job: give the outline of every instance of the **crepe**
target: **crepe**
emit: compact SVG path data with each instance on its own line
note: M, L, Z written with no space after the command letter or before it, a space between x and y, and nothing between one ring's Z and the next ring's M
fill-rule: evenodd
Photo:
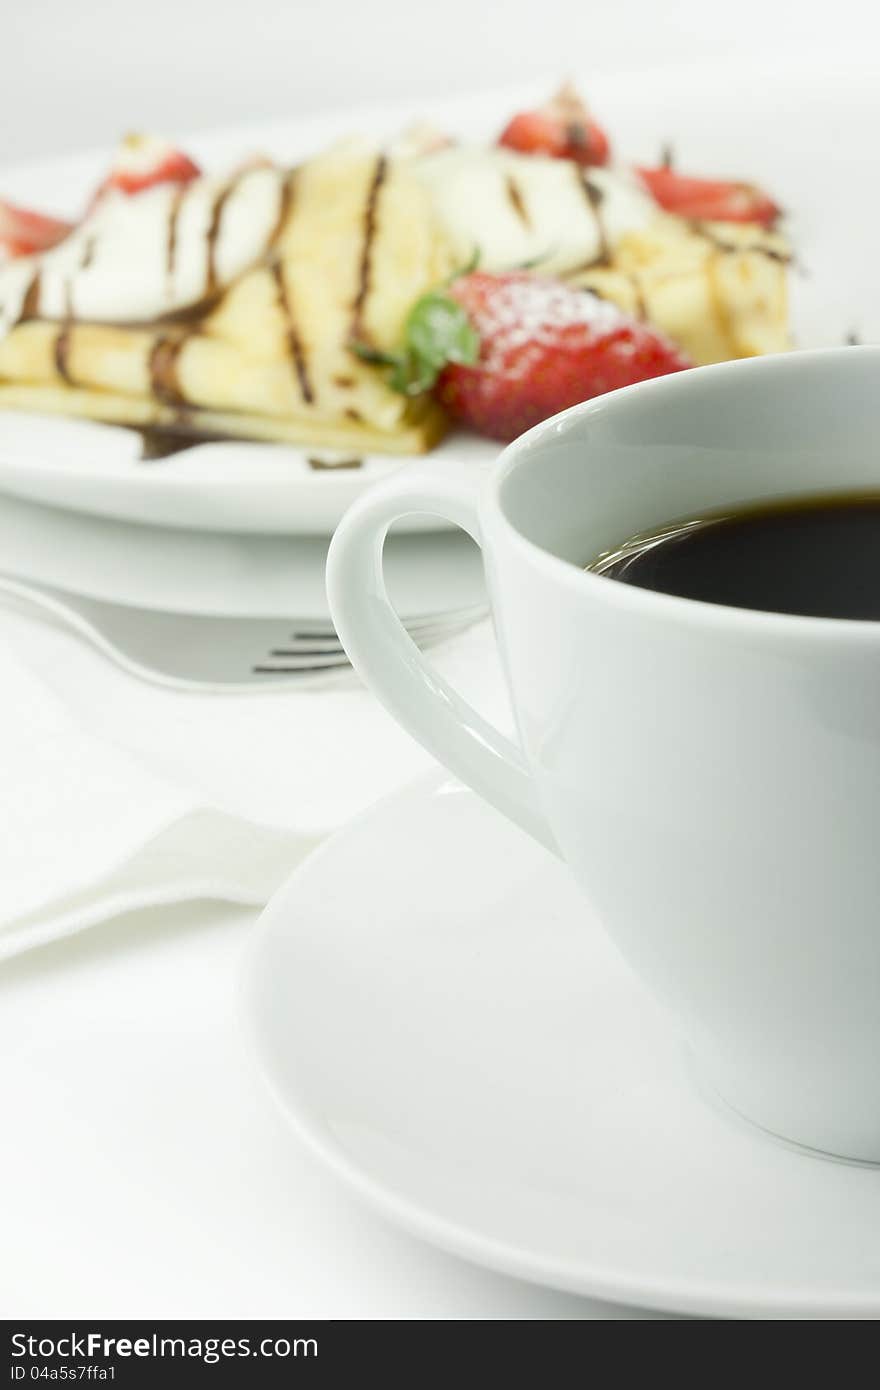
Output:
M102 420L211 435L225 434L381 452L417 452L431 446L444 431L444 416L429 397L410 399L391 390L381 374L351 351L354 340L380 350L394 347L412 301L452 271L451 250L425 192L407 165L360 146L345 146L287 173L261 169L258 208L253 171L230 183L201 179L182 192L165 187L99 209L67 242L33 266L17 263L0 277L0 297L8 316L16 294L20 302L0 345L0 406L64 412ZM154 236L131 245L131 223ZM243 250L251 264L240 269Z
M481 270L501 272L525 265L616 303L662 330L698 364L789 348L785 269L789 251L783 238L758 226L690 222L660 211L636 179L624 173L488 147L450 146L427 154L400 145L388 153L363 142L347 142L289 171L271 167L250 168L227 180L202 176L184 187L162 184L132 197L110 192L60 245L36 258L21 258L0 268L0 406L65 414L202 438L241 437L364 453L414 454L432 448L448 425L431 394L403 395L357 349L389 353L399 347L411 306L477 256Z
M680 346L697 365L787 350L791 347L788 319L786 267L791 257L784 237L756 225L727 223L689 223L670 215L657 215L646 230L623 236L608 264L592 266L572 277L572 282L618 304L624 310L653 324Z
M786 277L789 249L784 237L755 224L695 223L661 211L636 179L622 172L596 168L585 169L571 161L476 147L451 147L420 159L416 165L440 212L460 264L476 253L482 270L498 272L526 266L543 275L553 275L591 291L662 330L698 365L790 348Z

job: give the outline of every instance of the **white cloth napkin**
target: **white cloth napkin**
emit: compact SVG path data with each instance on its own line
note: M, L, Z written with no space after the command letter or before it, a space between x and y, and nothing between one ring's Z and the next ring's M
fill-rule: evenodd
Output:
M0 644L3 719L0 725L0 759L5 787L0 798L0 959L135 908L200 898L261 905L320 838L260 824L202 804L183 788L158 777L127 754L79 728L56 699L5 643Z

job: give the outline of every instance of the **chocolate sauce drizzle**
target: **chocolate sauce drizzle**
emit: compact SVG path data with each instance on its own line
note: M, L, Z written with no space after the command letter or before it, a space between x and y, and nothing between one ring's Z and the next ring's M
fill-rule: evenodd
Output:
M358 287L353 306L353 313L350 334L351 340L365 342L364 321L364 311L371 287L372 275L372 252L377 229L377 214L380 191L388 173L388 159L382 154L377 160L364 211L364 237L359 270Z
M225 291L221 290L208 297L204 297L181 308L167 311L145 319L128 319L116 321L116 326L132 330L153 330L165 327L185 326L200 323L219 305Z
M63 288L64 306L61 331L55 345L55 362L60 374L68 383L72 382L69 366L70 330L76 320L74 305L74 274L88 267L95 256L96 242L94 235L84 239L76 271L65 280Z
M69 384L73 384L73 379L69 369L69 358L71 343L71 325L68 320L60 327L55 339L53 351L54 362L58 375Z
M160 337L152 348L149 361L149 370L152 393L161 403L177 406L188 404L180 388L177 372L178 359L186 341L185 337L176 338Z
M510 203L518 218L527 229L531 229L532 221L521 190L516 180L512 175L508 175L505 181L506 192Z
M692 232L710 245L717 251L723 254L734 254L747 251L761 254L772 260L785 264L790 264L793 260L791 253L780 250L776 248L758 244L752 245L729 242L707 227L702 221L691 219L688 224Z
M158 461L206 443L227 442L240 442L242 437L233 434L214 431L204 431L192 422L186 408L179 410L175 419L166 424L153 424L140 427L130 427L141 439L140 460L144 462ZM248 440L249 445L256 447L267 447L260 441Z
M170 291L176 260L179 216L182 205L185 188L179 188L175 193L169 211L166 245L165 267L166 281Z
M583 192L595 223L599 245L597 256L590 262L591 266L607 265L611 259L610 246L601 210L601 206L604 196L600 188L592 182L586 173L580 166L576 166L575 175Z
M16 322L20 323L38 317L41 288L41 275L38 269L34 274L29 284L22 303L21 309Z
M329 459L324 459L319 456L308 456L307 460L309 467L315 471L355 470L363 467L363 459L355 456L335 460Z
M146 427L137 431L141 438L140 461L153 462L162 460L191 448L196 444L203 441L201 438L169 430Z
M211 217L206 236L206 271L205 294L211 295L217 292L218 282L216 263L216 252L222 218L226 203L234 190L236 184L228 184L219 193L215 200L212 210Z
M298 332L288 289L285 280L283 266L281 260L275 260L270 267L276 287L278 303L285 321L286 337L289 353L293 362L303 400L308 404L312 404L315 398L305 354L304 346Z
M277 218L268 243L270 250L276 247L286 227L294 197L297 175L297 171L293 169L284 179L281 186Z

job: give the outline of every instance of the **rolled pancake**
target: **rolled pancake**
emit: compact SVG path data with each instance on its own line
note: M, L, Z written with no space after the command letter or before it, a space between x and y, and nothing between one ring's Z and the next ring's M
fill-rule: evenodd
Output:
M476 252L482 269L503 272L523 263L604 298L661 329L698 364L788 349L785 239L758 226L691 222L660 212L632 176L514 152L461 146L426 155L390 155L362 142L347 142L291 171L258 168L226 181L203 177L182 189L162 185L132 198L111 194L65 241L39 259L14 261L0 269L0 406L72 415L202 437L224 435L366 452L409 454L431 449L447 428L444 415L430 396L408 397L392 390L384 373L358 356L357 344L388 353L399 347L408 313L419 296L443 283Z
M661 212L638 180L625 172L598 168L585 169L571 161L519 154L505 149L459 146L422 156L415 164L444 222L460 262L475 254L482 270L501 272L526 267L590 290L663 331L698 364L790 349L786 280L789 249L784 237L753 224L695 223Z
M384 351L397 346L411 303L452 272L452 250L423 187L406 165L359 146L346 145L281 176L280 214L256 264L218 289L206 261L200 300L143 323L81 321L74 312L56 321L27 306L0 341L0 405L73 413L91 418L180 430L222 432L241 436L391 452L417 452L433 445L445 429L442 413L429 399L413 400L391 390L381 372L363 362L351 348L356 341ZM234 205L228 191L219 194L215 239ZM88 269L92 274L105 251L98 222ZM167 205L169 215L180 220L189 190ZM69 301L77 303L78 280L72 271ZM33 267L36 277L47 275L45 266Z

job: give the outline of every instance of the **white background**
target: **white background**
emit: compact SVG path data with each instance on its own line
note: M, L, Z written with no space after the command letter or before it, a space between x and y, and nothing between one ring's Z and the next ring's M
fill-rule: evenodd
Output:
M0 164L39 154L63 153L85 144L106 144L126 129L149 127L169 132L284 116L364 101L421 100L543 76L553 83L570 68L609 71L741 56L746 59L864 41L877 30L872 0L724 0L502 0L494 4L469 0L220 0L3 0ZM730 99L748 103L749 92L732 90Z
M580 1318L628 1315L478 1271L408 1239L366 1213L304 1154L260 1088L235 1031L233 1001L238 958L253 915L207 907L134 916L9 964L0 974L0 1107L6 1128L0 1163L0 1316L254 1316ZM564 74L569 65L603 72L790 53L838 42L872 43L871 6L851 0L836 4L625 0L511 0L492 6L468 0L321 0L315 3L156 0L136 5L116 0L3 0L0 164L111 142L125 129L151 127L173 133L403 96L418 107L457 91ZM235 711L236 737L225 737L221 704L204 714L195 705L131 686L69 638L3 616L0 631L88 726L139 752L148 763L218 792L262 776L275 795L283 776L294 798L303 781L320 794L322 743L304 736L295 718L274 744L244 707ZM352 775L339 809L344 815L425 767L426 757L375 710L368 738L334 743ZM498 699L486 632L447 660L450 674L463 682L476 670L487 705ZM731 103L749 103L750 93L731 84Z

